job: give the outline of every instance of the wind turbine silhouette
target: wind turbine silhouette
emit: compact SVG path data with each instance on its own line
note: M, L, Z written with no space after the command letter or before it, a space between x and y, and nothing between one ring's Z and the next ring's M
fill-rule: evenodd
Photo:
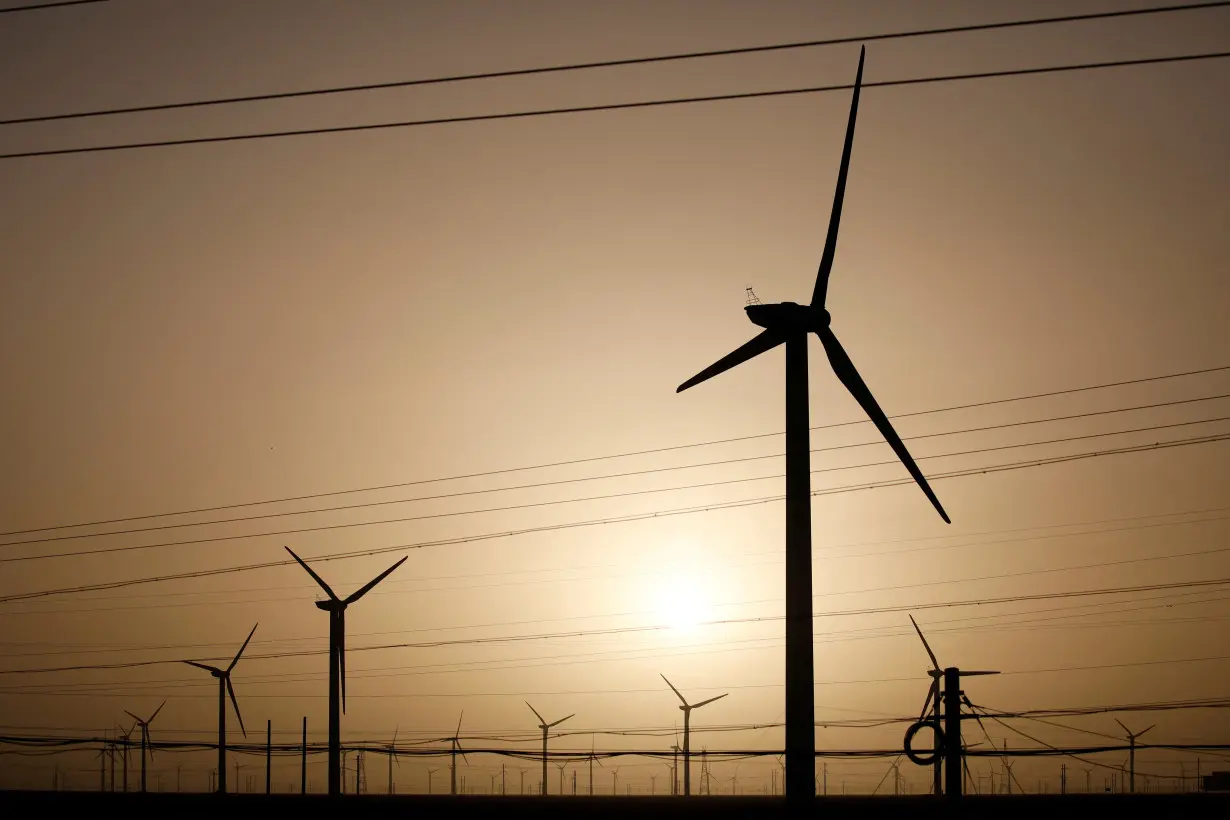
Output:
M456 758L459 751L462 755L463 759L468 765L468 759L461 747L459 740L459 733L464 713L463 709L459 715L459 719L455 733L450 739L451 743L450 786L450 794L457 795Z
M226 773L226 698L228 694L235 710L240 726L245 738L246 733L231 681L231 672L238 662L257 628L257 623L253 628L233 660L225 670L198 662L187 660L183 663L208 671L219 681L218 700L218 769L219 773L217 790L221 794L227 794Z
M679 393L783 344L786 348L786 723L787 798L808 799L814 796L813 771L815 750L809 417L807 350L808 333L817 334L836 375L874 423L946 523L950 519L830 327L830 315L826 308L826 292L835 254L860 93L865 49L861 51L827 236L810 303L747 304L744 309L751 322L765 329L756 337L677 387Z
M684 796L690 796L690 715L691 711L727 696L727 693L693 704L689 704L684 697L663 674L663 679L677 696L681 702L680 708L684 715L683 749L682 747L684 771Z
M148 747L151 758L153 753L152 749L149 745L149 725L165 705L166 701L164 700L151 716L147 720L143 720L125 709L126 714L133 718L142 731L141 738L141 759L140 792L146 793L146 752Z
M545 797L549 793L547 776L548 766L548 733L549 729L569 719L576 715L574 713L548 724L527 700L526 704L539 720L539 727L542 731L542 792Z
M959 687L960 678L970 676L980 676L1001 674L996 671L964 670L954 667L941 669L938 660L913 616L908 616L932 663L932 669L927 671L932 681L917 724L929 723L933 728L934 767L933 784L933 794L943 794L942 765L945 754L945 732L956 732L953 741L962 754L962 763L964 763L963 750L968 747L960 740L960 702L964 702L973 708ZM949 794L961 794L961 771L952 767L950 759L947 785ZM947 718L947 729L941 729L941 679L945 684L944 699L955 693L955 698L944 705L948 713ZM954 688L954 693L947 692L950 678ZM911 751L906 754L914 762L918 762ZM931 720L927 720L928 708L933 709ZM975 712L975 717L981 726L981 718Z
M407 560L405 556L364 586L345 599L339 599L326 582L289 548L284 549L299 563L327 594L328 600L314 602L317 607L329 613L330 621L329 639L330 649L329 692L329 731L328 794L333 797L341 793L340 714L345 711L345 612L347 607L358 600Z
M1114 717L1115 722L1118 723L1125 732L1129 741L1129 793L1135 793L1135 757L1136 739L1157 726L1155 724L1137 733L1133 733L1120 721Z

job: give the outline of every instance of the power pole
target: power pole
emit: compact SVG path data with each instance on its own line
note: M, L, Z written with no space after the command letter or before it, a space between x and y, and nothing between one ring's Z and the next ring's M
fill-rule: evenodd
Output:
M962 750L960 704L960 672L958 668L950 667L943 670L944 692L944 759L945 793L951 797L959 797L962 793L962 769L961 762Z
M307 717L304 716L302 722L302 743L301 766L301 793L306 795L307 791Z
M504 762L501 765L500 782L501 780L501 788L500 792L502 796L506 795L506 768Z
M1062 763L1061 765L1060 794L1066 794L1066 763Z
M265 794L271 794L271 756L272 740L271 719L267 719L266 765Z
M524 786L525 769L519 769L520 779L520 794L525 795Z

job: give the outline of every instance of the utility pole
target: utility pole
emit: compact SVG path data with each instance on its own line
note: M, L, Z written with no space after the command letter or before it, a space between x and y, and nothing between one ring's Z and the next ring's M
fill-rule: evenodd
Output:
M671 747L673 752L672 763L672 795L678 795L678 756L681 748L676 744Z
M525 795L524 786L525 769L519 769L520 779L520 794Z
M182 790L182 765L176 765L177 782L177 786L176 790L179 794Z
M501 788L500 792L502 796L506 795L506 767L503 762L501 765L500 782L501 780Z
M307 743L307 717L304 716L302 722L302 743L301 766L301 794L307 794L307 754L308 750Z
M1066 763L1062 763L1061 765L1060 794L1066 794Z
M961 758L962 752L960 702L960 670L954 666L943 670L944 692L944 760L945 792L949 797L959 797L962 793L962 773Z
M827 762L825 762L822 769L823 775L823 795L827 797Z
M267 719L266 765L265 794L271 794L271 756L272 740L271 719Z

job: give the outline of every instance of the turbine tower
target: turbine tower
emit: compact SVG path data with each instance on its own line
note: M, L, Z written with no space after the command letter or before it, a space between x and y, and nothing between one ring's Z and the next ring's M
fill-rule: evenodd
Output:
M1135 793L1135 757L1136 739L1156 727L1156 724L1136 733L1132 733L1123 723L1114 717L1116 723L1118 723L1125 732L1129 741L1129 793Z
M408 556L402 558L367 584L345 599L339 599L326 582L289 548L284 547L318 584L328 596L328 600L315 602L317 607L329 613L330 622L329 637L330 666L329 671L329 746L328 769L328 794L335 797L341 793L340 714L345 711L345 611L348 606L357 601L404 562Z
M226 700L228 693L245 739L246 733L231 681L231 672L238 662L251 639L258 625L254 625L249 635L232 661L225 670L193 661L183 661L187 664L208 671L219 681L218 700L218 790L220 794L227 794L226 773Z
M681 702L680 709L684 715L684 726L682 751L684 763L684 796L690 796L690 714L693 709L699 708L727 696L728 692L694 704L689 704L684 697L663 674L663 679L677 696Z
M548 733L549 729L575 716L575 713L548 724L527 700L526 704L539 720L539 727L542 731L542 793L544 797L549 793L547 775L548 767ZM563 789L561 780L561 794Z
M762 333L677 387L678 393L783 344L786 349L786 715L787 797L797 800L814 796L813 771L815 750L810 481L809 409L807 356L808 334L813 332L819 337L834 373L864 409L946 523L949 518L830 327L830 315L826 308L827 286L834 259L856 119L865 50L861 51L831 216L810 304L747 304L744 309L750 321L764 329Z
M148 748L152 758L152 749L149 744L149 725L165 705L165 699L163 702L148 719L143 720L125 709L126 714L133 718L141 729L141 760L140 789L141 793L146 793L146 753Z

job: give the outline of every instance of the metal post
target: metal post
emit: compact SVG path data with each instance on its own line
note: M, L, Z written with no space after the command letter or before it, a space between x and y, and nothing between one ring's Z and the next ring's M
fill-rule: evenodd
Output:
M962 796L960 688L960 673L958 668L951 667L944 670L944 753L945 793L949 796L955 798Z
M330 652L329 675L329 740L328 763L328 794L332 797L342 793L342 787L340 729L340 654L341 641L345 639L342 633L343 626L338 612L330 610Z
M271 755L272 741L271 718L267 722L266 768L266 773L265 794L271 794Z
M302 742L301 765L301 794L307 794L307 717L305 715L302 722Z
M786 796L795 800L814 797L815 728L814 723L814 677L809 420L807 333L803 328L791 330L786 342L786 628Z

